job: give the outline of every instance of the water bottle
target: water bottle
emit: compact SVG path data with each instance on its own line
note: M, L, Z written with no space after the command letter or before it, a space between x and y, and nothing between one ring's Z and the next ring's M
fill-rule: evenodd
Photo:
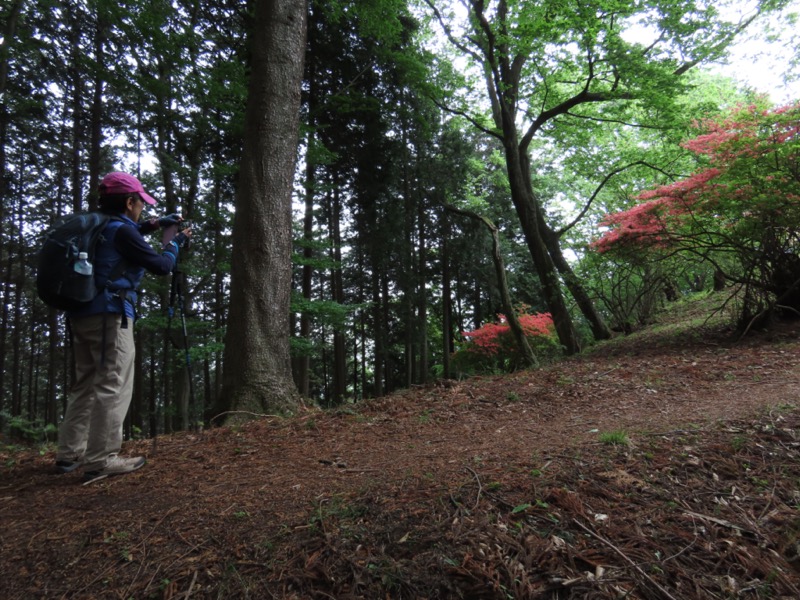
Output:
M92 264L88 260L88 256L86 252L80 252L78 256L78 260L74 266L74 270L78 273L82 275L90 276L93 272L93 268Z

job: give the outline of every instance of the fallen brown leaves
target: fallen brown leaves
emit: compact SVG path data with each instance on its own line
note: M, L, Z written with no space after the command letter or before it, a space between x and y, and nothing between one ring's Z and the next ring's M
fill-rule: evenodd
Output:
M800 345L795 328L778 335L734 346L721 340L654 339L607 347L538 371L423 387L335 411L310 410L290 419L266 418L243 426L127 443L125 452L147 454L149 464L137 473L82 487L79 475L51 475L53 454L0 450L0 598L7 599L53 598L297 598L655 599L800 598ZM599 433L624 432L629 444L601 443Z

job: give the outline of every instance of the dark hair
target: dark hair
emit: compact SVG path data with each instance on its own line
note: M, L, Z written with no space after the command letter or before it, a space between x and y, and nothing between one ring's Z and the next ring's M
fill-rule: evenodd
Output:
M121 213L125 211L127 199L132 197L136 199L139 199L139 194L134 192L127 192L129 193L108 194L99 196L98 201L98 206L101 211L108 212L117 212Z

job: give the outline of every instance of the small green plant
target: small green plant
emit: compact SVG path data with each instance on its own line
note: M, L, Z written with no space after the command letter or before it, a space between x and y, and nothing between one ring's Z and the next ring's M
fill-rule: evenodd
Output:
M612 445L624 445L626 446L630 444L629 438L626 432L622 431L613 431L609 432L600 433L599 439L601 443Z
M507 401L512 402L517 402L521 399L518 393L511 391L513 392L509 392L506 396Z
M738 452L742 450L746 446L747 440L746 436L738 435L731 440L731 446L733 447L734 451Z

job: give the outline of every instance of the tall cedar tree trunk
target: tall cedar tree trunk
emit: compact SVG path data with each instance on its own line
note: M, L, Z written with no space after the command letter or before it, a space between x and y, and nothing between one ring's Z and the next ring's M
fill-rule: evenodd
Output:
M315 116L318 109L317 80L314 36L310 35L308 41L306 72L305 78L308 83L307 102L307 138L306 173L304 189L303 239L305 243L303 249L304 261L301 274L301 292L304 299L310 302L312 294L313 269L311 262L314 254L312 243L314 238L313 227L313 219L314 197L316 189L316 163L312 149L316 139ZM293 373L296 385L302 397L308 397L310 393L310 372L311 360L307 352L293 358ZM309 340L311 333L311 316L305 309L300 315L299 338L304 341Z
M381 314L383 314L381 301L380 288L380 271L374 267L378 267L378 262L374 255L376 251L373 246L372 252L372 263L373 267L370 281L372 297L372 322L374 334L374 351L373 384L372 397L380 397L384 395L385 389L383 385L384 380L385 362L385 344L384 340L386 331Z
M81 162L81 145L83 137L83 119L84 75L82 67L83 50L80 44L80 26L71 6L67 2L65 6L69 24L69 40L71 48L71 63L68 69L71 77L72 89L72 106L71 173L72 212L78 212L82 211Z
M6 146L9 116L7 104L6 86L9 66L9 48L14 44L18 19L23 4L22 0L17 0L10 5L4 35L4 42L0 47L0 242L4 248L10 245L10 233L11 229L6 223L6 208L11 183L7 170ZM11 284L10 270L5 273L3 281L2 298L3 307L0 319L0 412L4 410L5 400L7 329Z
M105 47L107 23L101 9L98 11L94 43L95 48L94 73L94 85L90 118L89 179L90 208L94 207L100 179L103 114L103 97L105 62Z
M301 293L306 301L310 301L312 293L313 269L311 263L313 256L313 249L311 243L313 239L313 207L315 175L315 163L311 156L307 157L304 203L303 238L306 243L303 248L304 263L302 269ZM293 359L295 382L302 397L308 397L310 393L310 356L305 353ZM300 316L300 326L299 337L303 340L308 340L311 333L311 317L305 309ZM313 115L314 101L314 84L312 75L309 103L309 114ZM309 122L309 149L314 135L313 130L313 122ZM308 119L313 119L312 115Z
M297 0L256 0L251 34L252 60L242 161L233 230L230 311L226 340L222 395L232 410L246 412L284 412L296 408L298 396L291 374L289 318L291 283L292 219L292 187L298 138L300 94L305 46L307 3Z
M341 226L341 203L340 186L336 185L333 190L331 206L331 212L329 220L331 232L331 256L334 266L331 273L331 289L333 301L341 305L345 304L343 278L341 265L342 261L341 249L342 245ZM346 366L347 362L345 333L341 324L335 323L333 327L333 348L334 352L333 369L333 385L331 401L332 405L339 405L344 401L346 393L347 377Z
M425 206L419 201L417 211L419 236L418 263L419 282L417 298L418 310L418 317L417 321L418 333L419 362L417 383L426 384L428 380L429 359L428 346L428 331L427 322L428 318L427 275L427 262Z

